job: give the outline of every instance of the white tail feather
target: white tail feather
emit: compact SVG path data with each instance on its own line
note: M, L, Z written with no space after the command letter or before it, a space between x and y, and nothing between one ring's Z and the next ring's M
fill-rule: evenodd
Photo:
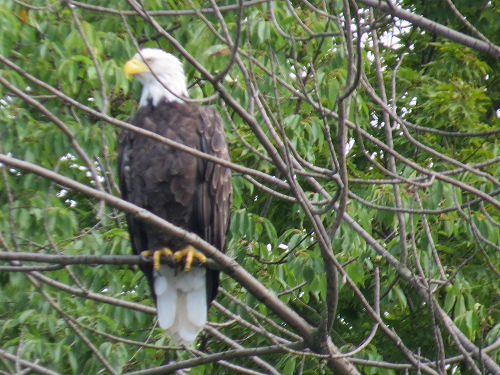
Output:
M163 264L159 271L154 273L154 290L156 295L157 311L159 324L176 343L188 345L192 344L203 327L207 319L206 288L206 269L202 267L196 267L188 272L181 271L177 271Z

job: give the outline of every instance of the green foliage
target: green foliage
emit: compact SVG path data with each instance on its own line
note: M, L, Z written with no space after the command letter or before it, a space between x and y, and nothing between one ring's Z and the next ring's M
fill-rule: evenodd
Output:
M388 144L383 109L357 81L346 118L357 126L347 129L349 192L346 212L366 235L344 220L328 244L347 275L339 278L337 314L329 337L344 353L354 349L369 335L374 323L363 302L348 284L348 276L372 307L379 283L381 319L411 351L433 362L437 356L434 326L441 330L446 357L460 354L455 342L444 326L436 322L421 293L373 246L374 242L398 261L406 255L406 265L420 283L422 271L439 305L474 345L481 347L496 342L500 334L499 283L500 256L499 207L479 199L473 188L498 200L499 153L499 109L500 101L498 61L411 25L396 33L399 44L380 43L381 71L377 72L371 35L365 33L360 44L364 84L371 84L380 95L379 76L395 113L414 126L403 129L394 122L392 146L397 156L394 173L390 173L390 154L373 140ZM340 185L330 177L337 172L339 120L318 110L338 111L339 98L349 80L342 1L333 1L326 13L302 2L269 2L246 6L240 20L235 9L221 13L233 41L240 21L240 39L237 59L233 62L221 22L214 13L154 16L156 21L204 68L215 76L232 63L221 85L254 119L283 160L286 150L276 141L287 138L305 172L293 171L293 180L317 211L315 217L329 235L338 213L325 204L321 189L335 197ZM0 272L0 349L63 374L97 374L105 371L95 349L117 373L149 368L191 357L185 350L164 350L170 341L155 325L148 308L153 306L147 282L136 267L74 265L39 273ZM120 67L136 51L128 30L143 47L158 47L180 56L181 52L141 16L120 16L115 10L132 10L126 4L115 0L100 4L115 12L97 11L61 2L34 1L31 8L20 2L0 0L0 55L14 62L23 71L86 106L125 121L136 108L141 85L127 81ZM329 294L320 234L303 204L270 194L237 172L233 173L232 217L226 252L313 327L319 327ZM116 148L118 129L55 95L6 64L0 64L0 76L38 102L64 124L65 130L29 102L0 84L0 152L50 169L89 186L97 186L90 167L94 167L105 190L116 195ZM0 169L0 250L69 255L130 254L130 245L123 213L81 193L3 163ZM239 318L228 317L213 306L208 315L222 333L246 348L273 345L275 336L297 341L297 330L229 276L222 274L221 285L226 292L216 300ZM271 155L248 121L222 99L215 104L224 118L232 161L285 181L287 171L268 159ZM259 356L282 374L333 374L331 368L314 355L286 351ZM499 44L498 7L455 1L455 5L494 43ZM372 340L356 357L382 363L409 363L407 358L380 328ZM442 12L442 3L401 1L405 7L460 31L467 31L449 10ZM203 98L217 93L213 85L191 64L184 64L192 98ZM190 1L142 1L146 10L191 10ZM228 351L228 345L204 332L196 347L207 354ZM379 37L395 29L391 19L380 17L372 23L365 12L358 15L366 30L376 25ZM192 374L229 374L235 371L216 362L192 368ZM357 369L366 374L397 374L391 367L364 365ZM399 199L406 210L397 216L394 184L379 181L399 177ZM248 356L231 360L238 365L266 372ZM0 372L15 372L15 365L0 356ZM294 191L259 180L279 193L294 198ZM470 373L451 362L452 374ZM84 295L87 291L108 299L108 303ZM117 300L136 303L136 309L120 306ZM460 169L461 163L474 168L474 173ZM254 82L257 93L252 93L246 82ZM394 74L395 103L390 100ZM498 362L500 351L487 353ZM201 8L209 3L195 0L194 6ZM235 5L230 1L220 1L218 6ZM76 151L80 147L91 165ZM441 173L449 179L434 177Z

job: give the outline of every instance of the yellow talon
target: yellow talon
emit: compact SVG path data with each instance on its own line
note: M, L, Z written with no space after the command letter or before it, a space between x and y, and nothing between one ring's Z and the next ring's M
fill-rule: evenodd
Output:
M186 272L190 270L192 265L193 259L197 258L199 262L203 263L207 260L206 256L202 253L197 251L193 246L189 245L182 250L176 251L173 255L174 261L178 262L182 261L182 258L185 258L185 262L184 271Z
M141 255L146 257L152 255L153 257L153 265L155 270L159 270L160 269L161 261L161 256L172 256L173 252L168 248L165 247L158 250L146 250L141 252Z

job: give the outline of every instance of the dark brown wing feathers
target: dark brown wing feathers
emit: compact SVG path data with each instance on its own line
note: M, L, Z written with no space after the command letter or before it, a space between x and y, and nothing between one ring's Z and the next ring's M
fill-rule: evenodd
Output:
M229 169L181 151L145 136L125 130L119 139L119 169L120 185L124 199L145 208L172 223L189 231L194 232L220 250L224 252L224 242L229 221L231 194L231 174ZM156 106L148 105L140 108L130 122L135 125L154 132L165 137L212 155L229 160L222 122L217 111L212 107L202 107L191 103L163 102ZM141 222L128 213L127 220L134 252L139 253L144 250L154 250L166 246L175 251L183 248L188 244L150 224ZM209 302L216 296L218 283L218 271L207 270L207 298ZM152 285L152 266L141 267Z

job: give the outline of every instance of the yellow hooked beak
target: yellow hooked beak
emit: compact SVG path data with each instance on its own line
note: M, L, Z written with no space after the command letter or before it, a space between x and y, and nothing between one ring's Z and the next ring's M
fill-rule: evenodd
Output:
M145 63L136 59L131 59L124 64L123 70L126 76L134 76L141 73L148 71L149 69Z

